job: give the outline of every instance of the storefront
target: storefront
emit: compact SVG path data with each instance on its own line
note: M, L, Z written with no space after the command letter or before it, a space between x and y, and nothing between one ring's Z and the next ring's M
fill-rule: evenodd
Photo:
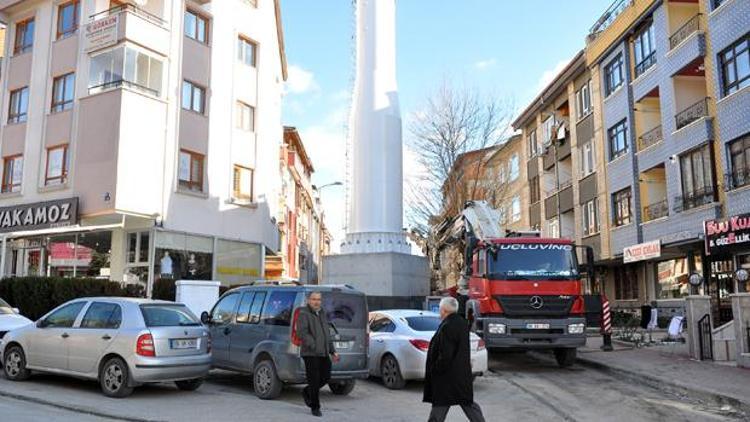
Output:
M710 265L710 271L707 295L710 295L715 303L715 311L720 322L726 322L732 320L731 307L729 295L737 292L742 293L750 292L750 281L740 281L736 272L741 269L750 270L750 213L721 219L704 221L705 252Z

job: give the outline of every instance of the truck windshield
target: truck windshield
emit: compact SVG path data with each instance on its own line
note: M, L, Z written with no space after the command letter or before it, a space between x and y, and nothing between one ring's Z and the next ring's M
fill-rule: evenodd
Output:
M488 272L491 279L516 280L570 280L579 278L576 255L572 245L541 243L512 243L508 244L499 244L495 246L494 253L488 253Z

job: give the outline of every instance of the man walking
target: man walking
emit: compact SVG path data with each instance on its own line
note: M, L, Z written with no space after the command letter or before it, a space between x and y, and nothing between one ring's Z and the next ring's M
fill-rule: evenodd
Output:
M338 363L339 357L334 348L330 333L330 327L325 313L322 309L322 296L320 292L312 292L308 295L306 307L301 308L298 316L296 332L301 341L301 352L305 365L307 385L303 390L303 397L306 404L310 408L313 415L321 417L319 397L319 389L329 381L331 370L331 359Z
M458 301L450 296L441 300L439 310L442 321L430 343L427 356L424 389L424 402L433 403L428 422L440 422L444 421L451 406L459 405L470 422L485 422L480 406L474 402L472 372L470 360L470 345L468 324L465 319L458 315Z

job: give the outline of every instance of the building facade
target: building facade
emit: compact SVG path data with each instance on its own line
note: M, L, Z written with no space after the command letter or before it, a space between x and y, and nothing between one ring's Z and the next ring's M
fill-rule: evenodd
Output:
M264 276L264 256L279 252L279 234L276 220L280 186L277 159L283 136L280 108L286 69L278 1L150 0L146 2L111 0L30 1L4 0L0 2L0 18L7 26L1 86L2 100L0 151L3 161L0 206L2 238L2 274L7 275L91 276L146 284L149 290L157 278L215 279L229 286Z
M487 186L483 189L483 199L489 202L496 209L500 211L502 222L506 230L517 231L529 230L529 216L523 204L529 204L529 187L526 181L526 155L521 135L514 135L494 150L487 160L486 168L483 181Z

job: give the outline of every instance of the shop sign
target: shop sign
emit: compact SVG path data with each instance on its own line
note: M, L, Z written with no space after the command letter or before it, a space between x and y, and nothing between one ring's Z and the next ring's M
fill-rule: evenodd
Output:
M704 221L704 234L706 254L708 255L728 250L739 245L744 245L750 247L750 213L717 220L710 220Z
M84 35L84 51L88 53L89 52L117 44L118 34L119 15L114 15L97 20L86 25Z
M628 263L652 259L657 258L661 256L661 247L660 240L657 240L649 242L643 243L624 248L623 253L623 259L624 263Z
M0 233L70 226L78 223L78 197L59 200L28 204L24 204L13 206L0 208Z

